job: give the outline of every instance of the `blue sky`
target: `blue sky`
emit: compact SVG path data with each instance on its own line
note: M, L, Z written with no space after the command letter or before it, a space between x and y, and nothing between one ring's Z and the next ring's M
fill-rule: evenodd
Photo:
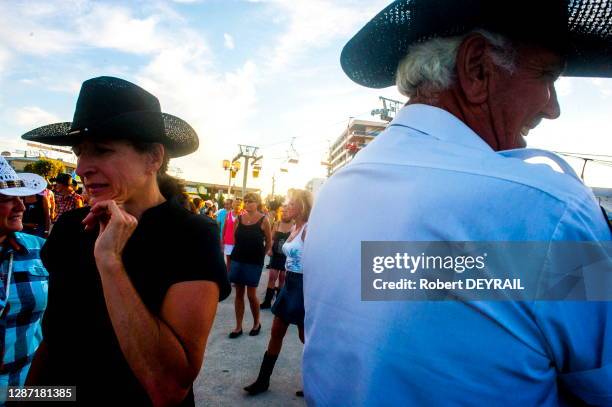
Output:
M277 174L277 192L292 187L302 187L310 178L324 175L326 170L320 164L329 143L339 135L350 116L368 118L370 110L379 107L379 95L404 100L394 89L372 90L357 86L343 75L338 61L342 45L370 18L387 4L388 0L280 0L120 1L56 0L44 1L0 2L3 23L0 28L0 146L4 149L26 148L18 137L29 129L56 121L70 121L81 81L100 75L114 75L135 82L159 97L163 110L187 120L199 132L201 143L199 152L173 162L186 179L222 183L227 183L227 176L221 168L221 160L235 156L238 143L260 146L264 159L260 178L248 184L270 191L272 174ZM558 120L541 124L528 138L529 145L560 151L612 155L612 139L608 122L612 106L612 81L599 79L562 79L558 85L563 114ZM612 167L588 164L586 174L587 184L612 187ZM285 174L278 173L293 137L301 160ZM581 162L576 160L571 163L579 167Z

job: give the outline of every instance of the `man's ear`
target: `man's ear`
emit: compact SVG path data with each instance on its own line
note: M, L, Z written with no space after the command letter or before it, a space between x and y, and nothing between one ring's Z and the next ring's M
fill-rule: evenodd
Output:
M488 42L485 37L480 34L476 33L466 37L459 47L456 59L456 67L458 83L468 102L475 104L482 104L486 102L488 97L488 90L491 71L491 61L487 53Z
M154 143L153 147L148 153L148 162L147 160L148 167L147 169L152 173L157 173L162 166L165 152L165 149L163 145L158 143Z

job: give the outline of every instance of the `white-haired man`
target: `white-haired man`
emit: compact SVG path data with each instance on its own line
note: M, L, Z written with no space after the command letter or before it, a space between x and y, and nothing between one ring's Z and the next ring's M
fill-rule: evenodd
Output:
M549 166L528 164L521 159L535 152L525 148L524 136L543 119L556 119L561 114L553 82L561 75L612 76L611 5L610 1L558 1L400 0L385 8L344 47L341 63L348 76L361 85L378 88L395 84L410 100L385 131L325 183L312 212L304 255L305 330L306 334L303 369L305 393L309 405L525 405L554 406L578 401L600 405L612 405L612 306L610 302L424 301L362 301L361 241L499 241L540 242L573 241L607 242L612 236L593 197L557 156L541 152L559 163L569 174L554 172ZM363 220L359 207L386 207Z

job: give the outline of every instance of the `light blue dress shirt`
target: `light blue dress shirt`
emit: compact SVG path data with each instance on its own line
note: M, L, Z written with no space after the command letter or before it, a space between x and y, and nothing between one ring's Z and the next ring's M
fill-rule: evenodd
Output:
M612 405L612 304L604 302L361 302L360 241L607 241L612 238L592 193L573 177L555 171L547 164L530 164L518 158L519 150L498 154L460 120L444 110L424 105L404 106L390 126L356 156L354 160L331 177L320 191L309 221L309 235L304 248L305 344L303 363L304 388L309 406L430 406L453 405L478 406L551 406L568 404L574 395L594 404Z

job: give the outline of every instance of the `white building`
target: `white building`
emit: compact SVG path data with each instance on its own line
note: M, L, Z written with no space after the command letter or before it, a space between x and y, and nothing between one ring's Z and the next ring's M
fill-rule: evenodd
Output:
M612 218L612 188L592 188L593 192L599 203L608 213L608 217Z
M328 165L329 170L328 175L332 174L351 160L357 152L367 145L371 141L381 132L385 129L388 124L387 122L374 121L355 119L351 119L348 126L332 145L329 152Z

